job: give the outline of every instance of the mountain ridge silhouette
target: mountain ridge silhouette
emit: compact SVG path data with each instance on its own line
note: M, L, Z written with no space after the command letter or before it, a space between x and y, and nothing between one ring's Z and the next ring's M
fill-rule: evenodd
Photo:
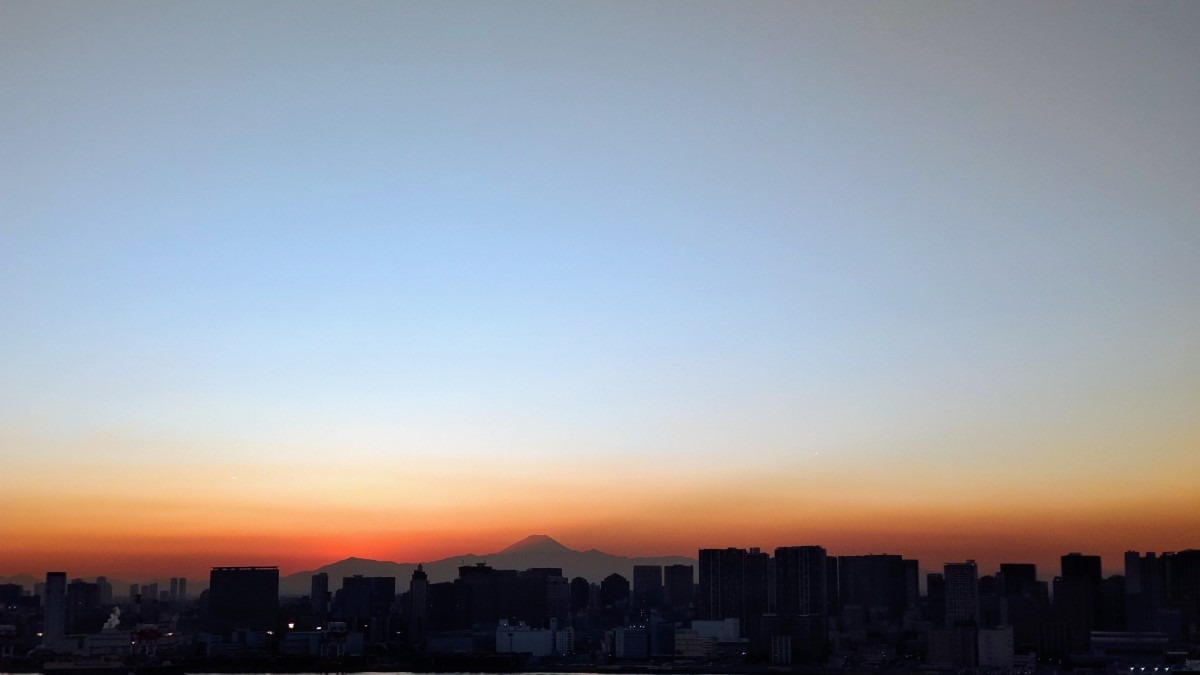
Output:
M546 534L534 534L526 537L496 552L483 555L469 553L450 556L433 561L399 562L366 559L352 556L317 568L283 576L280 580L280 594L287 596L301 596L311 594L311 576L321 572L329 574L329 588L331 592L340 588L345 577L354 575L395 577L397 592L406 591L413 571L421 563L432 584L457 579L459 567L485 563L497 569L514 569L521 570L537 567L561 568L565 577L581 576L595 584L610 574L617 573L632 581L632 570L635 565L697 565L696 559L684 556L654 556L632 557L609 554L593 548L587 551L571 549Z

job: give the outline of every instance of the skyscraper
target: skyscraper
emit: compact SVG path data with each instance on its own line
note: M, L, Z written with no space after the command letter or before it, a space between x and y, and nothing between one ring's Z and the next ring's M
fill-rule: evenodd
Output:
M979 598L977 566L974 560L961 563L948 563L944 564L945 612L945 622L947 626L977 625L979 621Z
M112 585L103 575L96 578L96 583L99 594L99 602L103 605L110 605L113 601L113 592Z
M100 610L100 594L98 584L85 582L81 579L74 579L66 586L65 619L65 626L67 634L72 634L88 632L95 627L95 619Z
M342 601L342 614L346 621L358 623L365 622L372 618L386 616L395 598L395 577L367 577L358 575L343 578L341 593Z
M329 578L327 573L323 572L312 575L311 579L310 596L310 610L317 617L325 617L328 613L329 586L328 584Z
M776 606L779 614L825 615L828 611L826 567L827 558L825 548L818 546L800 546L796 547L779 547L775 551Z
M544 576L545 602L545 614L548 619L557 620L558 625L565 626L570 618L571 611L570 588L570 581L560 574Z
M587 609L590 603L591 585L584 577L574 577L570 583L570 600L572 613L578 613Z
M1012 626L1014 643L1021 651L1033 651L1037 649L1048 599L1045 595L1043 585L1038 582L1036 565L1029 563L1002 563L996 578L999 596L1008 624Z
M771 588L775 572L771 555L753 546L744 557L744 624L748 624L746 630L753 632L758 630L761 616L769 611L771 595Z
M945 621L945 612L946 606L944 573L927 573L926 605L927 617L934 625L942 625Z
M694 598L694 569L692 565L672 565L664 567L664 588L666 604L670 607L675 608L686 607L692 603Z
M600 599L602 607L607 608L626 606L630 596L630 584L624 576L613 572L602 580L600 586Z
M210 573L209 608L210 625L214 630L225 631L237 628L267 630L275 628L279 606L279 571L277 567L213 567Z
M645 611L652 607L656 607L661 603L663 584L663 567L659 565L635 565L633 569L633 577L632 594L633 606L636 611Z
M915 607L918 603L920 598L919 583L919 561L914 559L903 559L902 564L904 571L906 595L906 607Z
M1181 623L1189 632L1190 639L1196 640L1200 639L1200 550L1189 549L1181 551L1164 553L1161 558L1165 567L1167 600L1175 610L1180 612Z
M856 605L866 609L874 608L886 611L887 615L893 619L900 619L908 602L905 563L900 555L876 554L857 556L842 556L837 558L840 587L839 600L842 606Z
M427 573L423 569L423 565L419 564L411 576L409 590L409 640L411 645L416 646L423 645L428 628L428 603L429 585Z
M746 549L730 548L722 549L700 549L699 554L699 584L697 602L697 617L706 620L733 618L744 619L745 609L745 565Z
M23 595L23 587L18 584L0 584L0 611L11 608L18 604Z
M44 603L44 623L42 644L51 649L57 648L65 635L66 619L66 600L67 576L65 572L49 572L46 577Z
M1072 651L1077 652L1088 648L1090 633L1098 627L1101 605L1101 584L1102 578L1101 557L1071 553L1061 557L1061 567L1062 573L1055 600L1055 604L1067 625L1069 646Z
M1016 596L1035 597L1038 593L1036 565L1028 563L1001 563L997 579L999 586L999 592L1002 597L1012 597Z

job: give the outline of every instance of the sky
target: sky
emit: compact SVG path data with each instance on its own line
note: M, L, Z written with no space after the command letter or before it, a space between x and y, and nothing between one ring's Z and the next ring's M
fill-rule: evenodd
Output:
M1104 555L1105 569L1119 572L1121 551L1200 548L1200 40L1200 4L1185 2L340 2L1 2L0 17L0 574L204 575L209 565L278 564L286 574L351 556L407 561L497 550L531 533L547 533L571 547L629 555L694 554L698 547L824 545L831 554L901 553L934 570L946 561L1035 562L1049 575L1067 551Z

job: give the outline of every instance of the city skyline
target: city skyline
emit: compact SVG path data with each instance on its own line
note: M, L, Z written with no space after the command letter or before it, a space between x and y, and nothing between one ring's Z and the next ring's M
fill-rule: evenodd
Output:
M704 547L821 545L833 553L897 553L924 561L1033 562L1045 567L1069 551L1100 555L1111 570L1125 550L1184 550L1200 543L1200 308L1200 134L1200 5L1193 3L988 4L880 3L254 3L0 3L0 541L0 575L63 569L72 574L193 576L210 565L266 564L297 572L351 556L411 562L498 549L540 531L572 547L628 555L691 555Z
M777 667L821 665L847 672L912 672L914 665L976 667L1013 672L1076 672L1079 665L1123 673L1149 667L1195 673L1200 599L1200 550L1125 554L1122 574L1105 576L1100 557L1075 552L1060 556L1058 574L1041 580L1033 563L1002 564L996 574L982 574L975 560L944 563L940 571L921 569L918 561L894 554L833 556L820 545L778 547L773 554L756 547L699 549L697 559L619 559L594 551L574 552L546 535L530 535L485 562L471 558L412 566L365 564L283 576L278 566L213 566L205 589L198 589L185 578L130 585L126 596L110 578L88 582L55 570L31 590L10 582L0 583L0 618L5 619L0 663L16 672L36 672L52 658L97 658L107 665L184 663L193 668L237 658L240 668L284 662L310 670L320 663L360 664L376 672L425 672L424 664L449 657L459 664L507 662L512 670L536 671L553 664L652 663L663 672L692 672L698 662L726 666L729 672L761 672L765 662Z
M447 556L416 559L379 559L351 556L295 569L264 559L250 560L244 556L215 561L197 557L189 560L188 566L172 570L149 568L137 569L127 577L105 572L89 567L78 573L70 569L64 571L73 579L99 577L121 584L128 583L164 582L178 578L201 580L209 570L220 567L259 566L278 568L284 577L298 578L307 585L307 575L320 571L341 569L343 575L360 574L406 577L420 564L432 570L442 567L441 574L449 575L460 566L474 564L500 565L505 570L556 566L571 570L583 565L590 569L608 568L604 573L580 574L586 578L600 577L626 566L625 575L632 577L631 570L638 565L699 564L701 551L733 548L771 552L813 548L828 549L820 542L792 543L769 546L756 542L716 544L687 552L653 555L625 555L597 549L571 547L548 535L535 534L488 552L465 550ZM993 574L1006 565L1034 565L1038 571L1037 579L1048 583L1058 575L1060 562L1065 556L1080 554L1101 559L1103 575L1123 575L1129 553L1164 554L1195 550L1195 545L1173 549L1135 549L1126 547L1118 554L1105 556L1089 551L1065 550L1045 560L1023 559L1011 554L982 560L969 551L940 560L918 558L902 550L826 551L831 558L890 555L916 561L924 585L924 574L967 560L982 576ZM46 573L64 570L61 564L43 571L23 570L0 570L0 580L29 576L35 579ZM602 559L583 562L570 556L597 556Z

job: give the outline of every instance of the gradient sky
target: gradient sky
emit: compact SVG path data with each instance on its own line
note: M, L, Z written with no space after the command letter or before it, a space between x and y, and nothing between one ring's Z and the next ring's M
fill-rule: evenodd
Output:
M835 554L902 552L932 569L949 560L1036 561L1052 574L1066 551L1102 554L1112 570L1121 551L1200 548L1200 4L1192 2L923 3L763 2L3 2L0 20L0 573L202 574L210 564L280 564L286 574L351 555L408 561L496 549L538 531L572 546L626 554L694 554L697 547L821 544Z

